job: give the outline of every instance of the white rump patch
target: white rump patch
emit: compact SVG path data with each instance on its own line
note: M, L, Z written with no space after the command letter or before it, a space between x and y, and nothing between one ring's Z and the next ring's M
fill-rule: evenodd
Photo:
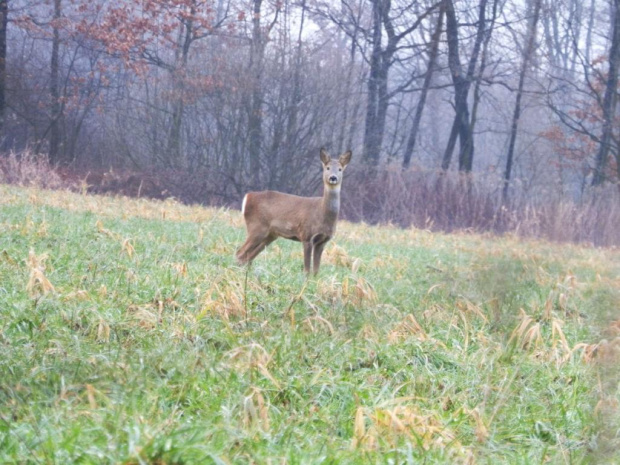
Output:
M246 203L248 195L246 194L243 199L242 204L242 209L241 207L242 214L245 214L245 211Z

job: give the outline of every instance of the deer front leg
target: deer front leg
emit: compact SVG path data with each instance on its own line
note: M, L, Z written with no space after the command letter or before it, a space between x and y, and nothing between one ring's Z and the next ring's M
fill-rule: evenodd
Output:
M312 256L313 246L311 241L305 241L307 242L303 242L304 254L304 270L307 275L310 271L311 265L311 260Z
M315 276L318 273L321 261L321 257L323 252L323 250L327 242L327 240L323 241L315 244L313 248L313 272Z

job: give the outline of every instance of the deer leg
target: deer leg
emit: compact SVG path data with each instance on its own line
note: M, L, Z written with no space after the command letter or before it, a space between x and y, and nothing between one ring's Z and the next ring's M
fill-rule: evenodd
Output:
M272 242L276 239L276 237L268 236L257 244L253 249L249 250L246 253L247 261L251 261L261 252Z
M268 235L266 236L261 236L257 237L253 236L248 236L246 242L241 246L236 255L237 259L240 264L244 264L251 261L268 245L276 239L273 237Z
M320 266L322 253L327 241L323 241L318 243L314 245L313 250L313 273L316 275L318 272Z
M311 260L312 256L313 246L311 241L305 241L307 242L303 242L304 254L304 270L307 275L310 271L311 265Z
M235 255L237 260L239 264L244 264L248 262L247 255L248 250L255 246L255 242L249 235L246 241L242 245L237 251Z

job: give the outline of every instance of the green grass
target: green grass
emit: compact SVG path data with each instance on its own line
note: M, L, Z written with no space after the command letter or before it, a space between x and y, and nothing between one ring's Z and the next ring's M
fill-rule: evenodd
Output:
M176 203L90 197L67 193L0 186L0 463L179 463L619 463L618 381L620 298L620 251L471 235L452 235L341 223L337 236L327 248L319 277L304 280L300 244L280 240L259 256L248 272L234 263L233 254L245 235L240 212L181 206Z

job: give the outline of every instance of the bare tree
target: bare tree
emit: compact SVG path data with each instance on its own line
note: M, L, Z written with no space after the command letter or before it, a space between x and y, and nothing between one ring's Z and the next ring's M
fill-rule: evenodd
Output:
M261 22L262 16L262 6L263 0L252 0L253 9L251 46L249 67L251 76L251 95L249 111L248 130L248 149L252 181L257 187L260 181L263 131L262 127L263 121L262 109L264 97L263 96L263 84L262 80L264 68L264 59L265 49L270 31L271 31L276 23L279 9L276 9L276 13L272 22L264 30Z
M479 6L478 24L475 42L469 62L467 73L463 72L460 58L458 24L453 0L445 0L446 4L448 55L448 61L455 92L455 117L447 146L442 161L442 169L447 170L450 164L457 134L460 142L459 161L459 170L463 172L471 172L473 167L474 151L474 141L468 104L468 96L480 50L485 35L486 23L486 10L487 0L481 0Z
M599 149L596 156L595 162L594 175L592 181L592 185L596 186L602 184L605 179L605 173L611 148L614 143L613 138L613 129L616 112L617 100L618 72L620 65L620 0L613 0L612 9L611 41L608 60L609 66L606 82L605 91L602 106L603 119L602 132ZM615 149L616 156L619 162L620 158L616 144ZM620 163L618 164L618 173L620 177Z
M275 188L309 195L321 185L312 154L321 146L342 151L352 148L376 176L359 195L358 217L381 220L374 213L381 207L383 221L398 209L412 208L403 198L428 176L428 195L433 196L436 165L478 175L466 177L475 194L477 176L496 177L488 211L496 211L502 189L510 189L511 207L528 196L544 203L543 189L553 188L558 195L575 195L576 188L595 167L594 184L613 179L619 137L613 123L617 113L618 60L617 13L610 22L606 13L610 4L615 12L620 0L530 0L521 3L498 0L343 0L338 2L278 0L49 0L0 0L0 129L6 150L34 146L57 164L72 163L72 168L156 171L193 191L184 198L193 201L236 202L247 188ZM463 191L461 183L453 183L463 223L480 198ZM382 161L394 162L401 154L403 169L417 163L420 173L381 171ZM536 4L540 51L528 46ZM401 182L402 194L396 201L380 191ZM523 20L527 3L529 20Z
M431 46L429 54L428 64L418 103L416 107L414 119L407 142L403 157L403 168L406 169L410 166L411 158L416 142L427 96L430 88L439 50L440 39L443 29L443 22L445 14L445 3L442 3L440 8L436 27L431 39Z
M51 103L49 151L49 159L52 164L58 164L67 162L61 155L61 144L62 140L61 129L61 119L63 115L63 106L60 99L59 74L60 24L59 24L62 14L62 0L54 0L54 8L52 24L52 46L50 68L50 93Z
M0 0L0 137L4 136L6 111L6 71L7 49L7 36L8 18L9 10L8 6L9 0Z
M534 53L536 41L536 34L541 8L541 0L533 0L533 8L532 15L530 19L525 41L527 41L523 49L522 59L515 104L511 126L510 137L507 156L506 167L504 174L504 184L502 194L504 203L507 201L509 184L513 166L514 152L518 129L519 121L521 114L521 101L523 96L526 74Z
M389 72L394 63L394 58L399 49L399 45L402 40L414 32L426 18L439 6L441 2L431 5L418 15L416 19L403 28L397 28L391 15L392 4L390 0L372 0L372 30L370 38L371 48L371 55L369 61L369 70L366 114L362 157L364 161L371 166L376 166L379 162L383 140L385 132L386 121L390 100L401 88L389 92ZM387 43L383 47L383 39L384 33L387 38Z
M478 115L478 111L481 101L481 91L483 79L487 68L490 44L493 31L495 28L498 12L499 0L493 0L492 12L490 20L485 32L483 41L479 67L475 81L475 85L474 89L471 116L471 128L472 132L474 134ZM470 61L470 69L473 69Z

